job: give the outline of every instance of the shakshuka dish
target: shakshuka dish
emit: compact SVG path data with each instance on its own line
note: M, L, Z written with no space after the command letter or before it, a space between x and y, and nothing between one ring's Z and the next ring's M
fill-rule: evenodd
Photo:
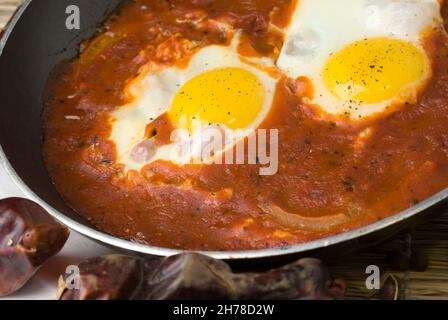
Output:
M135 242L167 248L202 250L239 250L283 247L306 242L357 229L410 208L448 186L448 39L445 27L448 10L442 0L133 0L124 2L98 30L93 38L83 43L76 58L57 67L51 75L45 94L43 155L51 178L65 201L101 231Z

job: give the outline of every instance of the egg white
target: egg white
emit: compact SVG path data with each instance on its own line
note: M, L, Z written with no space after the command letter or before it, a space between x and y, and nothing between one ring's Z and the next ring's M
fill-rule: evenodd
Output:
M119 107L111 114L112 122L112 131L110 139L116 144L117 161L125 165L127 169L139 170L147 164L160 160L164 160L180 165L188 164L200 151L201 142L195 140L200 139L201 131L191 135L174 135L175 142L157 148L155 155L148 161L136 161L135 157L131 156L133 148L145 140L145 130L148 124L169 111L174 98L183 85L191 79L201 74L215 69L226 68L242 68L254 74L265 87L265 99L263 107L256 120L247 128L241 128L246 131L258 127L269 112L272 104L277 80L260 68L254 67L254 60L249 64L243 62L236 50L237 45L235 41L229 46L222 46L216 45L208 46L195 53L186 68L173 67L163 68L158 71L150 70L137 78L128 88L128 94L133 97L129 104ZM194 147L185 155L185 144L190 144ZM220 126L229 133L229 129L222 125ZM233 136L241 136L240 131Z
M355 110L349 108L347 104L340 100L327 89L322 76L324 67L330 56L347 46L363 39L383 37L401 40L411 43L425 54L422 45L421 38L422 32L442 24L439 0L299 0L291 22L285 33L285 42L276 65L291 78L306 77L311 81L315 93L311 103L317 105L326 112L335 115L350 115L351 120L358 119L384 111L394 99L377 103L364 104ZM427 68L424 72L425 77L429 77L431 64L427 61Z

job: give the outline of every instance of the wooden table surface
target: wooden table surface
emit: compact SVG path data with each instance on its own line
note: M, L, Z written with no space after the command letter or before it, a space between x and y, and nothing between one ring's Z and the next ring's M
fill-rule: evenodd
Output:
M22 0L0 0L0 27L2 27L9 19L12 13L16 8L17 6L21 1Z
M448 300L448 213L445 216L421 226L408 236L405 241L400 237L382 246L357 255L352 257L346 257L340 261L332 261L331 271L333 275L339 276L346 279L348 283L348 298L357 299L368 298L372 292L366 289L365 281L366 277L365 271L367 266L372 265L377 265L381 267L382 271L382 278L385 279L388 275L392 275L399 281L400 285L397 289L400 295L404 299L439 299ZM429 257L429 269L425 272L405 272L395 273L388 270L388 264L385 259L386 253L392 248L403 245L404 242L412 243L413 247L418 248L427 253ZM22 1L18 0L0 0L0 28L7 22L17 6Z

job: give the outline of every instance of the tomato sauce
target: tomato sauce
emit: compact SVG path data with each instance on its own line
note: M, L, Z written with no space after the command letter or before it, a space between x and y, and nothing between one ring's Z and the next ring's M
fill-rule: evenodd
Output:
M324 116L302 99L309 91L305 81L279 80L272 110L260 127L279 130L279 172L272 176L260 176L258 165L187 165L183 167L161 161L147 165L140 171L126 171L122 164L116 162L116 146L108 139L112 130L107 113L128 102L123 90L147 63L154 62L168 66L185 62L197 49L213 44L227 45L230 40L222 22L234 29L242 29L244 42L239 49L242 55L276 57L284 40L278 30L269 27L269 21L280 29L287 26L295 0L135 0L124 3L104 24L93 39L83 43L79 57L60 66L54 71L48 85L43 123L44 127L43 153L50 176L67 203L99 229L113 235L141 243L172 248L210 250L232 250L280 247L314 240L361 227L395 214L416 204L448 186L448 42L444 31L435 31L426 41L426 50L430 55L434 71L432 78L421 93L417 103L401 106L391 113L357 122L342 118Z

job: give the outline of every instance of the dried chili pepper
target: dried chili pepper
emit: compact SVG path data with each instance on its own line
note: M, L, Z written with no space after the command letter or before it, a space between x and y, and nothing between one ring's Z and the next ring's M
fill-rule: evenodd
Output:
M0 200L0 296L5 296L13 293L25 285L43 263L48 259L60 251L68 238L69 232L67 228L57 222L41 207L30 200L18 198L11 198Z

